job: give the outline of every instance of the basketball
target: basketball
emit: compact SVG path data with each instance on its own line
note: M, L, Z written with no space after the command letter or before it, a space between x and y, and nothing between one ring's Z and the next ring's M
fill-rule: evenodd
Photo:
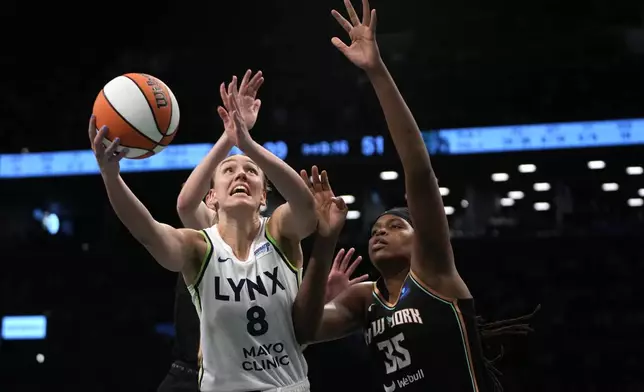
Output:
M93 112L96 118L96 125L99 130L103 126L107 126L109 130L103 142L107 148L116 137L120 138L120 144L119 151L125 148L130 149L124 157L132 159L141 159L149 157L162 151L174 138L179 122L180 116L179 105L174 95L168 86L160 80L147 74L130 73L116 77L108 82L99 93L94 103Z

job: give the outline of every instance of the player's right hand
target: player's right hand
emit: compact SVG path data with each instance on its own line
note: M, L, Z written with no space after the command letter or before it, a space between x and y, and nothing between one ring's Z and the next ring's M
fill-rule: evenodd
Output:
M256 99L257 93L264 81L261 70L251 77L253 71L247 70L241 82L238 95L238 102L239 113L249 131L252 129L256 122L261 105L261 100ZM225 83L220 84L220 95L222 99L223 106L218 107L218 113L226 128L232 127L232 123L229 114L233 110L233 106L230 97L237 88L237 77L233 76L232 80L226 88Z
M124 149L119 152L117 150L120 144L120 139L116 138L109 147L105 147L103 141L108 131L107 126L102 126L100 130L97 130L96 123L96 119L93 114L90 119L88 131L91 145L93 150L102 175L105 176L118 176L120 169L119 161L127 154L127 149Z

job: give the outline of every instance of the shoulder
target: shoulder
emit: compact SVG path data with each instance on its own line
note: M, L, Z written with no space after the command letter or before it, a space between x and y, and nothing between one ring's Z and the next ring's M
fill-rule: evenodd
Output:
M266 237L273 246L286 260L291 266L297 269L301 268L303 264L303 253L300 241L291 239L283 235L282 234L274 216L265 218L265 229Z

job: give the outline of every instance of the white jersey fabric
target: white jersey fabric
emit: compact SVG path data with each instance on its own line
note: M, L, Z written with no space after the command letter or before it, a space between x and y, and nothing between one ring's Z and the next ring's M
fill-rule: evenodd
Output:
M292 322L292 307L299 287L301 272L288 261L266 229L267 218L262 218L260 231L252 244L248 260L240 260L235 257L230 246L224 242L219 233L217 225L201 231L208 243L208 251L194 285L188 286L200 318L201 343L203 358L199 379L201 392L217 392L289 390L308 391L307 375L308 369L303 353L303 347L297 343Z

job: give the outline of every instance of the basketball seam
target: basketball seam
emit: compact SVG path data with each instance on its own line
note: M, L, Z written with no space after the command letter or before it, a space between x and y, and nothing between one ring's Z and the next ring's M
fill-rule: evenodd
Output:
M172 122L174 114L173 105L174 107L174 101L172 97L172 94L170 94L170 90L168 86L164 83L159 80L160 83L165 87L168 92L168 96L167 98L169 102L170 110L170 117L167 128L163 134L164 137L168 136L168 131L169 131L172 124Z
M100 91L108 104L119 117L134 130L140 135L154 144L155 144L155 147L159 146L159 143L149 137L144 133L142 132L132 124L114 107L105 93L104 89ZM140 148L138 147L129 147L132 148ZM147 103L147 99L146 97L146 101Z
M122 75L124 76L130 80L136 85L138 90L142 93L143 97L148 105L149 108L154 119L156 129L159 134L161 134L162 138L166 135L165 134L161 132L156 114L151 104L142 88L138 84L136 81L127 75ZM144 77L148 77L144 74L138 74ZM158 145L158 142L154 142L157 143Z
M125 148L131 149L135 149L145 151L154 153L154 150L146 149L147 148L135 147L126 145L119 143L119 146ZM113 143L113 141L111 140L106 136L103 138L111 143Z

